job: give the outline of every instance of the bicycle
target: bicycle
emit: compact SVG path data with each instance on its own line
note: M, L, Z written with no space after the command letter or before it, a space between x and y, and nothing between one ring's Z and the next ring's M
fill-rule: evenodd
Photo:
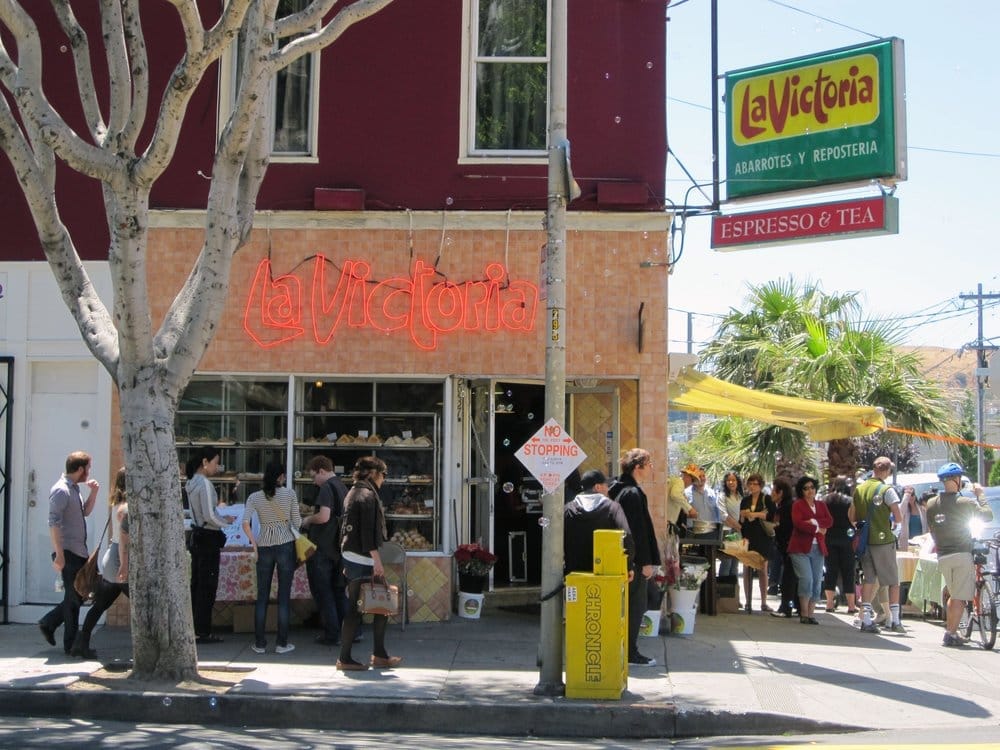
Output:
M965 630L964 634L967 639L971 636L973 627L977 627L982 647L988 651L995 646L997 631L997 615L995 590L1000 574L986 570L990 551L1000 549L1000 541L995 539L982 542L977 542L973 549L973 556L976 580L974 598L966 604Z

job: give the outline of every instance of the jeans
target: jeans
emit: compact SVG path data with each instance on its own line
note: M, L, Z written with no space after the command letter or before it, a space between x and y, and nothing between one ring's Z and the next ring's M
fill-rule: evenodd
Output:
M89 637L93 631L100 618L114 603L122 593L129 596L129 587L128 583L111 582L101 577L98 582L98 586L94 598L94 603L85 618L81 633Z
M256 563L257 591L254 622L256 646L263 647L266 643L265 632L267 608L269 603L272 578L276 566L278 573L277 609L277 645L284 646L288 644L288 636L290 621L290 598L293 578L296 565L294 542L290 541L286 543L272 546L257 546L258 558Z
M718 578L737 576L738 572L739 562L736 558L726 556L721 558L718 574Z
M79 626L79 613L82 602L74 587L74 580L78 571L83 567L87 559L67 550L63 550L65 563L61 573L64 591L64 596L62 602L44 615L40 621L48 630L55 631L60 625L64 625L64 632L63 636L64 650L68 653L71 648L76 637Z
M813 545L809 553L795 553L790 555L792 565L798 578L798 594L800 598L804 597L818 602L822 594L823 572L824 558L817 545Z
M306 562L309 586L317 607L325 638L334 642L340 638L341 625L348 612L348 602L346 592L346 583L340 561L335 561L319 550Z
M207 636L211 634L212 613L217 593L221 550L218 544L214 543L208 534L195 533L192 538L191 549L191 595L195 636Z

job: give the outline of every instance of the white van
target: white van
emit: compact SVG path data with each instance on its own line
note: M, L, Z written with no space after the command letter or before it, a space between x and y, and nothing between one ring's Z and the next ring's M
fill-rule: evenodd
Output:
M928 472L926 473L905 473L897 474L893 483L898 493L902 496L902 489L907 486L913 486L915 490L915 495L917 499L921 498L925 492L930 491L935 495L943 490L943 485L936 473ZM960 493L962 495L972 496L971 481L967 476L963 476Z

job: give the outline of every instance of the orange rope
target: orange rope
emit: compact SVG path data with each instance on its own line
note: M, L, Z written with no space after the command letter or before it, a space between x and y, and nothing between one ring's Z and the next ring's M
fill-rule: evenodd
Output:
M1000 450L1000 445L962 439L954 437L939 435L896 427L888 427L881 428L889 431L926 439L942 441L964 445L996 449ZM867 426L872 427L881 427L872 423L862 423Z

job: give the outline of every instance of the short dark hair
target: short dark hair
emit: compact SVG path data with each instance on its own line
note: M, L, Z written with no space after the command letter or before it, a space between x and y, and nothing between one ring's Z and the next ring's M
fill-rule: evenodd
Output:
M607 478L603 472L597 469L592 469L583 473L580 479L581 487L583 491L587 491L592 490L597 484L607 484Z
M72 474L91 463L91 456L85 452L81 451L76 451L68 455L66 462L66 474Z
M805 485L810 484L818 491L819 487L818 481L812 477L804 475L797 481L795 489L797 496L802 497L804 491Z
M324 455L316 455L307 463L307 471L316 472L322 471L331 472L333 471L333 464L330 458Z

